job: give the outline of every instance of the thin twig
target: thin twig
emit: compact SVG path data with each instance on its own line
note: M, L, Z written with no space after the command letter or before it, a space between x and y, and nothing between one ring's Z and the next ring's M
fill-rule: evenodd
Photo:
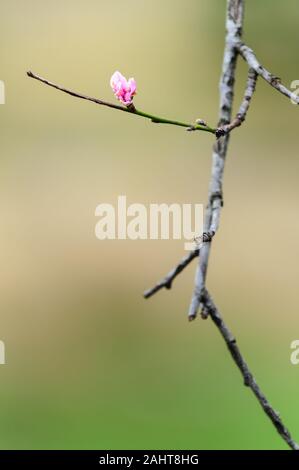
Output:
M251 100L255 91L257 79L258 75L254 69L250 68L248 72L247 83L244 95L241 105L237 114L230 124L224 127L226 132L231 132L234 128L238 127L245 121L246 117L248 111L250 106Z
M299 96L287 88L281 83L280 78L274 75L264 68L262 64L258 60L253 50L249 47L240 41L235 44L240 54L247 63L249 67L255 70L257 74L263 78L264 80L281 93L291 99L294 103L299 104Z
M149 119L154 123L167 124L183 127L190 131L202 131L211 133L216 135L216 137L223 135L222 129L212 128L207 125L203 125L196 123L192 124L183 122L177 120L173 120L153 115L142 111L137 109L133 105L126 107L118 105L96 98L73 91L52 82L40 76L35 74L31 70L26 73L28 77L35 79L47 85L74 97L93 102L96 104L104 106L139 116Z
M243 21L244 0L228 0L227 6L226 29L226 39L222 70L222 75L220 81L220 106L218 127L224 127L231 122L232 109L234 90L235 74L238 52L235 46L236 42L241 40ZM219 225L221 209L223 205L222 184L225 161L230 133L225 133L227 134L216 141L213 150L212 165L212 169L209 190L209 199L206 211L204 227L204 232L216 232ZM203 244L195 276L195 286L189 309L188 317L191 320L195 319L201 303L201 298L205 283L208 265L211 242Z
M144 298L149 298L157 292L162 288L171 289L173 280L175 279L177 275L183 271L185 267L189 265L191 261L199 255L199 248L196 248L188 253L165 277L165 278L160 281L153 287L147 290L143 293Z
M143 293L144 298L149 298L157 292L162 288L171 289L172 283L177 276L190 264L193 259L199 256L201 250L204 243L210 242L213 237L215 233L213 232L205 232L200 236L195 238L195 240L197 247L191 251L184 257L182 259L166 276L155 285L151 288L147 290Z
M40 76L35 74L31 71L28 71L27 74L28 77L35 79L49 86L61 91L74 97L80 98L81 99L90 101L96 103L96 104L105 106L125 112L131 112L129 108L118 105L108 102L76 92L63 87L52 82Z
M212 320L216 326L225 341L228 348L235 363L239 369L244 379L244 385L248 386L253 392L264 411L271 421L282 438L289 446L292 450L299 450L299 446L293 439L290 433L283 423L279 415L270 404L258 385L242 355L238 346L235 338L227 326L207 290L204 290L202 299L204 306Z

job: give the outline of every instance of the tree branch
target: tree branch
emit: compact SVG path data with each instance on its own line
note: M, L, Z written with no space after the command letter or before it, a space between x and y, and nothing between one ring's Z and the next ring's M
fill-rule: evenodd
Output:
M299 446L293 439L290 433L283 423L279 415L270 404L258 385L243 357L237 344L236 340L225 323L220 313L206 289L205 288L202 299L204 308L210 316L225 341L228 348L235 363L239 369L244 379L244 385L249 387L253 392L265 413L269 418L282 438L289 446L292 450L299 450Z
M74 97L93 102L96 104L104 106L139 116L149 119L154 123L168 124L183 127L190 131L202 131L211 133L216 135L217 138L223 134L223 129L212 128L204 123L204 125L197 122L193 124L183 122L160 117L144 112L140 110L136 109L134 105L131 105L127 107L118 105L99 99L73 91L52 82L35 74L31 70L26 73L28 77L35 79L47 85Z
M195 258L199 255L199 247L194 250L189 252L189 254L182 259L165 277L165 278L158 282L155 286L150 289L146 290L143 294L144 298L149 298L157 292L162 288L171 289L173 280L177 277L177 275L183 271L191 262Z
M241 125L245 121L246 117L248 111L250 106L251 100L255 91L257 79L258 75L254 69L250 68L248 74L247 83L243 99L241 105L237 114L231 123L224 127L225 132L231 132L235 128Z
M253 50L240 41L236 42L236 46L240 54L247 63L250 68L254 69L259 76L260 76L273 87L281 93L291 99L294 103L299 104L299 96L288 89L281 83L280 78L274 75L264 68L258 60Z
M243 19L244 0L228 0L227 5L226 28L226 39L222 70L222 75L220 81L220 106L218 127L224 127L231 122L231 118L233 101L236 64L238 55L238 51L235 46L236 42L240 41L242 33ZM223 205L222 184L225 161L230 133L225 135L215 142L212 160L212 169L209 190L209 199L206 211L204 227L204 232L212 232L216 233L219 225L221 209ZM195 277L195 286L188 314L190 320L195 319L201 302L201 297L205 284L211 245L211 241L203 245Z
M239 369L244 379L244 385L249 387L256 397L264 411L271 421L280 435L292 450L299 450L299 446L292 438L289 432L283 423L279 415L270 404L258 385L249 368L238 346L235 338L224 321L220 313L207 290L205 288L202 296L203 310L203 318L210 316L222 336L235 363ZM164 287L170 289L175 278L195 257L199 255L199 250L193 250L188 256L184 257L180 263L166 275L164 279L156 284L154 287L144 292L144 297L149 298Z
M267 415L283 440L294 450L299 450L299 446L292 438L288 430L283 423L279 415L272 407L258 385L242 355L234 337L227 326L205 287L205 281L209 258L211 242L218 229L220 218L221 209L223 205L222 186L223 172L230 132L245 120L256 85L257 76L260 75L281 92L287 96L294 99L293 95L262 67L254 61L253 51L235 46L240 42L242 31L244 0L228 0L226 25L227 31L222 73L220 84L220 99L219 128L224 130L225 134L214 144L212 164L212 171L209 190L209 199L205 218L204 233L200 238L203 243L197 251L191 252L155 286L144 293L144 297L148 298L164 287L170 289L174 279L196 256L200 255L195 278L195 288L189 311L189 319L195 319L200 303L202 307L202 317L206 319L209 315L225 341L233 359L244 379L244 384L250 388L256 397L266 415ZM235 71L238 52L243 53L250 67L244 97L238 113L232 122L231 119Z

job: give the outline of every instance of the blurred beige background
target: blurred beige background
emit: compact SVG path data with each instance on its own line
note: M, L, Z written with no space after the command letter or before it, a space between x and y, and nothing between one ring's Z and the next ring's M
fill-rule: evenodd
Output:
M116 69L138 81L137 107L149 112L188 121L201 117L215 125L218 111L218 84L223 52L225 1L191 0L187 3L179 0L74 1L1 0L0 36L1 40L0 75L6 86L6 104L0 107L1 159L0 183L1 227L0 339L5 340L7 365L0 367L0 394L1 448L103 448L188 449L286 448L248 390L243 387L242 380L211 321L187 323L186 315L192 290L195 263L178 278L170 292L163 291L149 301L142 300L142 291L159 279L184 255L180 241L98 241L94 234L96 206L102 202L115 203L118 194L127 194L128 202L205 203L210 172L212 135L201 133L186 133L183 129L158 125L72 98L27 78L25 72L29 69L67 87L113 101L108 79ZM225 204L220 230L213 246L207 283L261 386L298 441L298 388L299 368L290 364L290 342L299 338L298 291L299 262L298 181L298 108L260 80L245 126L235 131L230 144L224 183ZM246 2L245 39L255 49L261 61L288 85L298 77L298 1L254 0ZM246 66L239 61L235 107L236 111L246 81Z

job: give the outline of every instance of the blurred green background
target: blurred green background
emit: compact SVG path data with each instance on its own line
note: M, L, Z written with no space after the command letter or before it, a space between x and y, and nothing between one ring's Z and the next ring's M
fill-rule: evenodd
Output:
M6 104L0 107L1 162L0 177L1 234L0 337L5 343L7 364L0 367L0 446L4 449L74 448L120 449L287 449L243 382L211 320L188 323L186 316L193 285L195 262L177 279L171 291L163 291L146 302L141 292L161 278L184 254L181 241L100 241L95 238L95 208L100 202L116 203L117 196L124 193L131 202L206 203L213 137L204 133L188 133L177 127L161 126L69 97L26 77L25 72L29 69L63 85L98 97L114 100L108 83L115 69L138 80L137 107L149 112L189 121L200 117L215 125L218 111L218 84L223 52L225 0L141 0L113 1L103 0L1 1L0 34L1 42L0 77L6 84ZM299 439L298 384L299 368L290 364L290 342L299 338L298 291L299 262L298 108L260 80L245 126L234 132L229 150L224 185L225 204L220 230L213 246L207 283L264 392L290 428L295 438ZM247 0L244 37L268 68L288 85L298 78L298 31L299 9L297 0ZM235 111L240 101L246 78L246 65L239 61Z

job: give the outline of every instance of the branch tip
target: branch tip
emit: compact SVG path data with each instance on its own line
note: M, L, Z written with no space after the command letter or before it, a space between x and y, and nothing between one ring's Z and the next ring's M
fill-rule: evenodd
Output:
M189 322L191 322L195 320L197 315L195 314L191 314L193 315L189 315L188 318Z

